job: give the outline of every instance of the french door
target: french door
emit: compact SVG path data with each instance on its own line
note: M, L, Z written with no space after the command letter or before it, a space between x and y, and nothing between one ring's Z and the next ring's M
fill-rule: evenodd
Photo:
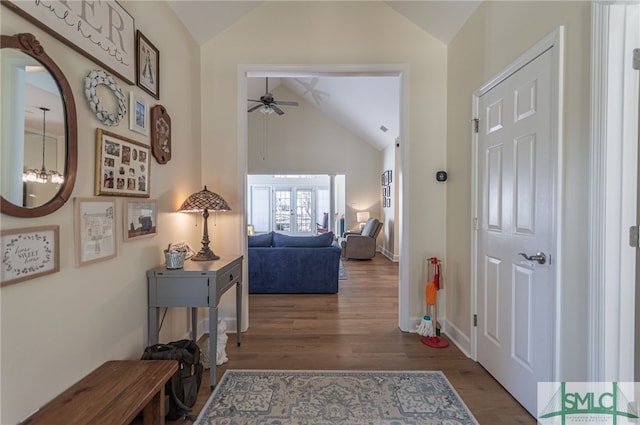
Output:
M274 212L273 216L274 222L273 228L280 233L295 235L311 234L315 229L315 206L313 189L309 188L289 187L279 187L274 190L274 200L273 198Z

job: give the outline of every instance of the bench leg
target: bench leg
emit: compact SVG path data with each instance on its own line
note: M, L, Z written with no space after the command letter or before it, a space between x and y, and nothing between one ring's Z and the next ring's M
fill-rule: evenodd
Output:
M143 425L165 425L165 419L164 415L165 409L165 402L164 385L154 396L149 402L143 409Z

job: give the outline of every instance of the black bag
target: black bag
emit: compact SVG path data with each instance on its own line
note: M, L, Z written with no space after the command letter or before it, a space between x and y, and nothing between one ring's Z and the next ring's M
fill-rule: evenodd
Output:
M158 344L146 347L142 356L142 360L178 360L179 368L166 384L165 389L165 395L166 401L165 406L167 419L173 420L189 415L192 406L196 403L198 391L202 380L204 367L201 362L201 351L195 341L186 339L163 344Z

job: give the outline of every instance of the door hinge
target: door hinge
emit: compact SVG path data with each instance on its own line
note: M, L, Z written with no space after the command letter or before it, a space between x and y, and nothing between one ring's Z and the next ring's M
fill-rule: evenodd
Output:
M633 50L633 62L632 60L633 65L633 69L638 70L640 70L640 48L637 48Z
M478 230L478 219L479 218L475 217L473 219L473 228L474 230Z
M631 226L629 229L629 245L634 248L636 248L640 247L640 230L639 226Z
M477 314L474 314L473 317L473 326L476 327L477 327Z
M473 129L474 133L479 133L479 119L477 118L475 118L471 121L473 121Z

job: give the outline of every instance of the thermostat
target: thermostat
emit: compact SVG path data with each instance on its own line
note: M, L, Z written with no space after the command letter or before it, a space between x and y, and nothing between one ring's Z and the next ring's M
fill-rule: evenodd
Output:
M436 174L436 180L439 182L443 182L447 180L447 173L444 171L438 171Z

